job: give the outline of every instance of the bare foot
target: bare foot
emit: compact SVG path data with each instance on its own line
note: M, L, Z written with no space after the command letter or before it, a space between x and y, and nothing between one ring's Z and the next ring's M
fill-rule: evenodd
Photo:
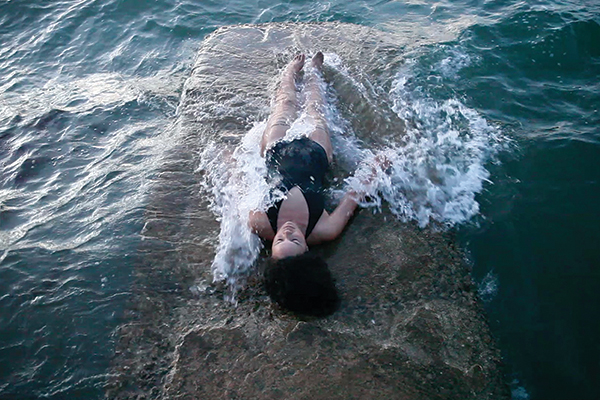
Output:
M301 53L296 55L288 65L287 69L295 74L299 73L302 69L304 65L305 61L305 55Z
M316 69L321 70L323 65L324 60L324 56L322 52L320 51L313 56L312 60L312 64Z

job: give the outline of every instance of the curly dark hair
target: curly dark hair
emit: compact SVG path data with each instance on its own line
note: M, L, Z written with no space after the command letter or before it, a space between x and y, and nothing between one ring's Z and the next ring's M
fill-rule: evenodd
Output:
M332 314L338 307L340 301L333 279L326 262L321 257L308 253L298 255L277 260L270 258L264 272L264 286L271 299L285 309L301 315L322 317Z

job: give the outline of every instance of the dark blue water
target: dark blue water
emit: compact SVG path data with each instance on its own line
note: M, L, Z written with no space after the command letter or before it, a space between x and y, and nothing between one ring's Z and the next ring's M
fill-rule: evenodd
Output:
M125 308L132 295L134 264L143 262L137 252L153 178L172 143L170 138L181 91L203 37L223 25L280 21L337 21L361 24L397 34L410 30L431 38L431 44L410 51L411 77L407 83L412 93L437 102L456 97L501 131L507 145L485 165L491 176L477 196L478 214L455 227L470 257L491 324L505 358L507 374L515 399L594 399L599 397L600 351L597 341L600 317L600 251L597 245L600 234L600 129L600 5L592 1L471 1L426 3L415 1L252 2L98 1L78 2L0 1L0 346L0 398L99 398L103 396L119 326L128 322Z

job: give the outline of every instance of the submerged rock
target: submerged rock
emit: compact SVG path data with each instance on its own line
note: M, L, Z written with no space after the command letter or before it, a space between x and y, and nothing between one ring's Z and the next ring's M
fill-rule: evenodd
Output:
M342 299L339 311L325 319L301 319L275 307L262 290L256 274L250 277L245 289L238 293L236 306L222 299L227 289L211 285L211 264L219 228L201 189L197 155L209 139L234 147L254 121L266 118L278 69L297 51L312 52L318 50L339 54L356 76L377 76L369 81L385 85L391 79L390 66L402 64L402 50L410 43L398 43L399 38L363 27L341 24L270 24L258 26L239 26L220 29L205 40L191 77L186 84L180 108L180 143L156 179L156 192L148 208L141 262L136 268L138 279L136 302L131 308L130 323L121 327L119 351L114 361L115 378L107 392L110 398L225 399L499 399L510 397L501 373L500 358L484 318L464 255L456 248L453 235L431 227L423 229L411 223L401 223L385 211L376 215L364 209L358 213L339 240L316 249L328 260ZM365 143L375 145L383 138L401 138L403 126L373 87L364 95L352 94L347 81L329 76L340 97L340 105L354 129Z

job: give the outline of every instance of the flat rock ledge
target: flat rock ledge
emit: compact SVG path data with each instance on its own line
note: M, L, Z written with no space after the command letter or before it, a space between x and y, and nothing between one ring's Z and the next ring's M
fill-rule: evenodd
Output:
M469 277L469 271L459 251L454 248L450 237L393 222L380 223L383 218L362 213L352 223L362 227L362 233L344 235L327 258L343 298L340 310L327 319L301 320L274 307L257 285L242 293L238 307L217 312L203 309L207 303L197 299L198 322L179 337L171 370L165 380L165 398L180 399L214 398L241 399L497 399L509 398L501 373L499 358Z
M301 319L272 305L255 275L237 297L237 307L222 299L224 294L210 285L210 268L219 227L208 208L197 171L197 156L207 138L223 137L224 146L239 139L253 123L242 115L266 115L269 96L261 82L271 80L288 56L299 50L338 51L356 71L385 74L385 65L401 62L401 46L394 46L394 38L367 28L338 23L334 24L272 24L257 26L239 26L220 29L206 39L182 98L180 124L186 133L156 178L156 191L146 213L148 222L143 232L142 261L136 265L136 300L129 313L129 321L118 331L119 341L107 397L113 399L407 399L474 400L508 399L510 395L502 374L500 355L490 334L464 254L456 247L454 235L431 226L423 230L412 223L401 223L386 212L376 214L361 209L339 240L316 250L328 261L343 301L337 313L325 319Z

